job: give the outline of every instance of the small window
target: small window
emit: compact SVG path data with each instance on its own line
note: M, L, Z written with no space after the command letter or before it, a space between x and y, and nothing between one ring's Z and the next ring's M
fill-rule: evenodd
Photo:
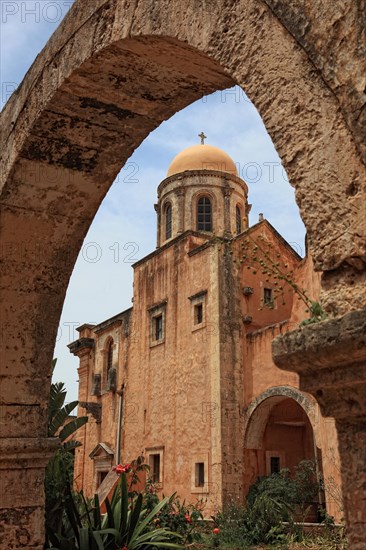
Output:
M99 471L98 474L98 487L100 486L108 474L108 471Z
M156 316L153 319L153 336L155 341L160 341L163 337L163 315L161 314Z
M153 483L158 483L162 481L160 478L160 454L150 454L149 456L150 476Z
M172 206L168 203L165 209L165 236L166 240L170 239L172 236Z
M263 303L269 305L273 304L273 296L272 289L268 288L264 288L263 291Z
M236 206L236 232L237 234L241 233L242 229L242 220L241 211L239 206Z
M202 324L203 320L203 303L199 303L194 306L194 323L195 325Z
M211 202L208 197L202 197L198 200L197 207L197 231L212 231L212 211Z
M281 472L280 471L280 457L278 456L271 456L270 459L270 473L272 474Z
M204 463L202 462L198 462L200 463L195 463L195 487L204 487L205 481L205 474Z
M154 346L162 344L165 340L166 313L166 301L154 306L149 308L150 324L150 346Z
M113 348L114 344L113 340L110 340L107 350L107 361L106 359L107 366L107 379L108 377L109 372L113 365Z
M206 313L207 295L207 291L203 290L189 297L191 304L191 313L192 331L200 330L205 327L206 323Z

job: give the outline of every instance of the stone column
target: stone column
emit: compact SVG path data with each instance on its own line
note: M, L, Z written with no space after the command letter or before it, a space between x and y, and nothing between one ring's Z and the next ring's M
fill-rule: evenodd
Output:
M56 335L53 327L57 326L52 317L58 318L60 302L56 293L48 292L41 296L32 288L31 277L27 270L29 264L36 270L35 265L47 257L45 250L44 255L27 253L22 265L20 255L14 258L19 260L20 267L9 257L3 256L2 269L1 308L0 317L2 321L0 339L2 346L0 354L0 548L10 550L23 548L34 550L43 550L45 528L44 507L45 503L44 486L44 477L46 465L59 444L58 438L47 438L48 405L51 375L51 362L52 356L49 349L53 344ZM5 272L12 273L15 281L22 266L25 271L24 281L29 281L29 291L7 289L5 282L13 280ZM12 306L6 304L9 298L14 301ZM18 220L12 220L15 228Z
M252 204L249 204L247 200L245 206L245 228L246 230L249 226L249 214L251 210L252 206Z
M95 339L90 337L93 332L85 325L76 330L80 331L81 337L77 340L68 345L70 352L79 358L80 362L79 367L77 371L79 380L78 391L78 399L79 403L78 412L78 416L83 416L87 413L81 403L87 403L91 394L96 395L100 394L101 376L98 381L94 376L92 382L92 387L90 392L89 383L89 364L91 354L95 347ZM75 452L74 469L75 489L80 491L85 485L85 471L84 471L87 435L90 430L90 426L89 422L79 429L77 439L81 442L81 446L77 448Z
M224 199L224 233L225 237L230 237L232 236L231 227L230 204L231 200L230 201L232 191L230 187L226 187L223 189Z
M35 550L42 550L44 545L44 472L48 461L55 451L59 442L58 438L15 437L9 436L0 438L0 548L25 548ZM21 416L23 412L20 407L14 406L5 411L2 421L9 420L8 415Z
M158 204L154 204L154 208L157 214L157 243L156 248L159 248L160 244L160 234L161 226L160 228L161 223L160 204L159 202Z
M273 357L276 364L281 369L297 372L300 376L300 388L314 395L320 405L323 415L335 417L338 434L341 463L342 489L344 497L345 516L349 541L349 547L353 550L364 550L366 546L366 309L348 313L342 317L307 326L298 330L276 338L273 342Z
M178 218L177 223L177 234L180 234L184 232L184 228L185 208L185 189L177 189L176 192L178 208L177 209Z

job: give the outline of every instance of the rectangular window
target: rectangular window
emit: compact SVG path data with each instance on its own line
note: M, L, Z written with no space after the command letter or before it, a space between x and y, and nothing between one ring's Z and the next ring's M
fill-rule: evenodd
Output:
M196 495L201 494L208 494L210 490L209 469L209 453L201 453L197 454L193 454L191 457L191 493Z
M163 336L163 315L161 314L153 318L153 322L154 326L153 328L154 332L154 339L157 341L161 340Z
M268 288L264 288L263 291L263 300L264 304L272 304L273 302L273 296L272 289Z
M152 347L161 344L165 341L166 327L166 306L167 302L166 300L158 304L152 306L148 309L149 313L150 321L150 346Z
M205 479L204 463L202 462L198 462L200 463L195 463L195 487L204 487Z
M203 290L189 297L191 304L192 331L199 330L205 327L206 322L207 300L207 290Z
M108 474L108 471L99 471L98 474L98 487L100 486Z
M271 456L270 459L270 473L272 474L281 472L280 471L280 457L278 456Z
M279 473L281 469L286 468L286 456L284 452L280 450L265 451L266 459L266 475L269 476L275 473Z
M199 303L194 306L194 323L195 325L200 324L203 322L203 303Z
M149 457L150 475L153 482L154 483L158 483L162 481L160 478L160 454L150 454Z

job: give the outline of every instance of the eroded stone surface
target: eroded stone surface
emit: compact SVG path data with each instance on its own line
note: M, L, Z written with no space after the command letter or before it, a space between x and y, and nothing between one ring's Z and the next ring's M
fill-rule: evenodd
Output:
M53 346L67 283L83 239L101 201L120 168L149 132L170 116L202 95L239 83L257 106L289 175L309 236L309 244L317 270L338 270L335 280L325 278L324 299L337 314L359 308L364 286L365 254L365 167L361 159L362 125L365 100L362 61L363 3L359 0L347 8L341 0L324 5L318 0L276 1L200 2L97 0L91 3L77 0L1 114L1 221L2 247L1 330L2 352L0 403L5 407L32 407L35 436L45 435L45 408L47 404ZM342 267L350 265L359 272L351 293ZM30 428L26 414L16 428L17 437L27 437ZM6 437L10 426L1 425ZM8 420L13 412L4 411Z
M366 309L349 313L341 318L306 327L275 339L273 343L273 357L276 364L282 369L299 372L300 378L300 388L314 395L319 403L324 415L335 417L339 440L339 449L341 461L342 489L345 501L345 515L349 529L349 540L350 548L358 550L365 548L366 540L366 464L365 459L366 437Z
M325 2L318 0L311 2L304 0L295 0L290 3L283 0L264 0L307 53L314 64L321 72L324 79L330 88L337 97L343 114L357 142L358 147L365 162L366 158L366 147L363 135L366 124L366 106L365 49L366 39L365 35L366 9L364 2Z
M341 455L341 467L343 494L345 510L345 518L350 529L349 544L349 548L353 550L363 550L366 546L366 531L365 527L366 523L366 473L365 460L366 438L366 415L361 418L350 420L337 420L336 423L339 440L339 444Z

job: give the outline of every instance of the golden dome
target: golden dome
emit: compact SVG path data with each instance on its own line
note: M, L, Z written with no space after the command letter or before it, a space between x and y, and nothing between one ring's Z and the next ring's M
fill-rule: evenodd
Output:
M213 170L226 172L236 176L239 176L234 162L226 152L214 146L205 144L198 144L185 149L174 158L170 165L167 173L167 177L189 170Z

